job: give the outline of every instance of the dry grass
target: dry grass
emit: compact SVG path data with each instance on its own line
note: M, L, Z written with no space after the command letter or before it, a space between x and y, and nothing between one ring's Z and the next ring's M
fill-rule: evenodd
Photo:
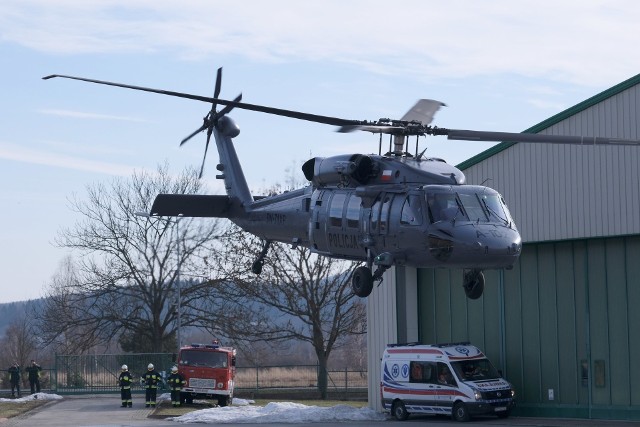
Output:
M31 401L19 402L0 402L0 425L3 418L11 418L25 413L43 405L50 401L38 400L29 400Z
M317 371L315 366L307 367L292 366L294 367L275 367L253 368L237 368L235 379L236 383L235 387L243 389L278 388L284 387L291 388L297 388L316 387L317 379ZM367 387L367 376L366 372L356 372L333 371L329 372L330 379L329 386L341 389L347 385L350 388Z

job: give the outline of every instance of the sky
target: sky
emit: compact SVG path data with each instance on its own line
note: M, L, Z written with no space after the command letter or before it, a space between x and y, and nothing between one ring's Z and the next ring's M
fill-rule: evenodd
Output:
M640 60L635 53L640 42L640 2L633 0L520 0L381 1L373 0L302 2L291 0L252 1L184 0L2 0L0 10L0 237L0 303L40 298L65 257L78 255L54 244L57 235L81 219L70 208L69 199L85 197L87 186L102 184L168 163L172 174L201 164L205 139L202 133L180 149L178 141L199 127L210 106L201 102L62 79L41 80L49 74L65 74L208 96L212 96L217 67L223 67L221 98L232 99L241 92L245 102L349 119L401 118L420 97L445 102L432 124L455 129L520 132L640 72ZM258 190L283 182L308 158L350 153L373 153L378 151L378 137L367 133L338 134L333 127L236 109L230 113L242 131L234 141L251 189ZM491 147L490 143L448 141L441 136L423 140L429 156L442 158L455 165ZM215 178L217 154L211 146L203 178L211 193L219 194L224 190Z

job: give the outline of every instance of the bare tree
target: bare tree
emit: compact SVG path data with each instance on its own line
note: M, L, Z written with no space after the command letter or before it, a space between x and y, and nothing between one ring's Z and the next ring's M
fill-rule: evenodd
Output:
M35 357L35 353L38 347L36 337L33 332L30 320L24 314L11 322L8 326L4 336L0 342L3 349L3 357L6 367L11 363L15 362L24 367L31 357Z
M327 366L331 352L342 343L345 337L366 332L362 327L365 317L364 307L361 301L352 294L350 287L350 278L355 267L354 263L321 257L302 247L291 249L281 244L273 244L261 274L258 278L248 269L262 247L259 241L253 236L232 227L225 240L226 253L220 267L229 269L227 275L234 280L219 290L228 301L234 301L237 321L229 325L229 334L236 340L258 341L267 340L297 340L310 343L314 349L318 364L318 388L323 399L327 398L328 375Z
M47 295L47 304L38 318L38 324L46 343L63 339L77 351L116 339L128 351L173 351L176 347L176 333L178 314L183 327L197 325L214 314L202 312L203 302L210 298L212 286L217 282L209 277L178 281L179 272L201 274L206 257L214 256L217 233L217 221L204 221L188 218L177 219L136 217L135 212L149 212L154 198L159 193L194 194L200 192L201 186L196 170L187 170L177 177L171 177L166 165L158 168L157 174L135 173L130 180L115 179L110 186L99 184L87 187L87 198L71 200L71 207L83 217L73 228L61 230L56 241L59 246L74 249L80 256L75 263L68 263L52 281ZM180 290L180 313L176 310Z

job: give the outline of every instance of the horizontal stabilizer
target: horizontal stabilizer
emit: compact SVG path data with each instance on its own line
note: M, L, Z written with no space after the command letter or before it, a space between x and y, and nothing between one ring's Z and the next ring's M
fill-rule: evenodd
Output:
M151 211L151 215L156 216L173 216L196 217L212 217L229 218L231 204L229 196L223 195L203 195L181 194L159 194L154 201Z

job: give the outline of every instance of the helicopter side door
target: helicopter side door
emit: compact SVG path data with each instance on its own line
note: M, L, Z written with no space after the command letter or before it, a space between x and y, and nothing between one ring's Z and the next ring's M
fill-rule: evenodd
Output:
M420 256L419 254L428 249L423 242L423 238L424 226L427 221L425 218L425 209L423 201L424 197L422 193L410 193L402 197L397 197L399 211L396 216L399 220L396 236L396 247L404 252L408 261Z
M393 238L389 240L390 213L394 198L393 194L382 192L377 198L370 211L369 222L369 232L375 242L375 246L378 253L387 251L389 248L387 246Z
M359 221L361 199L351 191L334 191L329 204L329 211L326 230L327 237L328 249L332 254L350 258L354 256L361 257L365 255L360 242L359 233L360 219Z
M351 259L361 259L366 255L360 242L360 213L361 199L351 191L345 190L324 190L313 196L311 202L313 210L309 226L309 236L313 249L318 253Z

